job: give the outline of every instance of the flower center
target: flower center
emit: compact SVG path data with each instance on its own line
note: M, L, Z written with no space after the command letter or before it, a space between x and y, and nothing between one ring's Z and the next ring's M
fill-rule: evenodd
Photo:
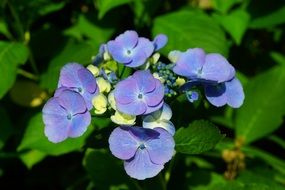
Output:
M80 92L81 94L83 90L80 86L78 89L79 94Z
M139 149L145 149L146 147L143 143L139 145Z
M130 55L131 54L131 50L127 50L127 54Z
M72 116L70 112L67 116L67 119L70 120L72 119Z
M143 94L139 93L141 94L138 94L138 98L141 99L143 98Z

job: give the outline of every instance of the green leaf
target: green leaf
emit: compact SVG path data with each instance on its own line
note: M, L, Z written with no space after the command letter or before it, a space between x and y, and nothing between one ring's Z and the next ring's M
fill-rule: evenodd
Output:
M106 43L106 41L110 38L114 31L114 28L106 27L108 26L100 27L98 21L94 20L92 20L93 18L88 19L85 15L79 15L79 17L76 23L71 27L65 30L64 33L66 35L71 36L79 40L85 39L85 38L89 39L91 45L92 44L93 45L95 50L97 51L97 50L102 43Z
M6 141L12 133L13 132L12 125L11 121L10 120L9 116L6 111L6 110L1 107L0 108L1 121L0 126L0 150L2 149L5 144Z
M260 17L257 18L252 20L249 26L249 27L254 29L267 28L271 28L277 25L285 23L285 6L284 6L279 9L267 15Z
M92 55L94 55L96 51L92 46L86 43L81 43L77 44L71 41L65 46L65 47L56 57L52 59L49 65L47 72L43 74L42 78L41 79L41 86L50 90L54 90L56 88L59 76L60 70L65 64L72 62L77 62L84 65L91 63L91 59Z
M0 19L0 33L5 35L7 38L11 38L12 37L8 29L7 25L4 21Z
M132 185L130 179L127 175L125 171L123 170L122 161L112 156L111 153L104 150L87 149L83 161L83 165L85 168L94 185L98 189L106 190L113 189L129 189L128 186ZM120 187L125 187L123 188L118 188Z
M270 55L273 60L278 64L285 66L285 56L277 52L270 52Z
M242 2L242 0L212 0L213 5L214 9L215 9L221 12L221 13L225 13L229 11L234 5Z
M277 190L284 190L284 186L283 188L280 184L276 183L273 178L275 174L277 173L273 171L275 170L264 168L265 167L258 169L253 170L255 171L246 170L242 171L239 175L237 179L238 181L243 183L246 184L251 184L251 189L254 190L259 189L264 189L268 190L272 189ZM259 187L258 185L263 185Z
M29 53L28 49L22 44L20 43L12 43L8 42L0 41L0 75L2 79L0 81L0 99L5 95L7 91L11 88L15 81L17 74L17 68L20 64L24 64L26 61L28 57Z
M234 11L233 11L227 15L219 15L217 14L213 15L220 23L225 30L226 31L229 33L235 42L236 44L240 45L242 38L246 30L250 20L250 16L249 15L245 10L239 9Z
M223 137L218 128L210 122L202 120L198 120L193 122L186 128L180 128L176 133L174 137L176 144L176 151L179 152L189 154L197 154L213 149L215 146Z
M185 50L189 48L199 47L204 48L206 52L215 52L220 53L227 57L228 53L228 45L223 30L221 29L216 21L204 13L197 11L186 11L184 10L176 12L157 17L154 22L154 26L152 30L153 34L165 33L168 37L168 45L162 50L165 54L172 50Z
M20 155L20 158L25 165L26 165L28 169L30 169L36 164L43 160L46 156L46 154L40 151L36 150L31 150L29 151L24 153Z
M62 2L54 3L47 3L46 5L42 6L38 6L38 14L41 16L47 15L47 14L61 10L65 5L65 3L63 0Z
M39 113L32 117L28 124L28 126L26 130L22 140L18 148L16 149L19 151L27 149L32 149L40 151L48 155L60 155L73 151L78 150L84 145L85 139L89 136L93 129L91 126L89 126L87 132L83 133L85 134L80 137L76 138L69 138L66 140L60 143L56 143L56 144L49 141L48 142L48 138L44 135L44 125L42 119L42 115L43 114Z
M271 133L279 127L282 123L285 112L285 101L284 96L285 92L285 88L281 87L285 84L285 66L277 66L257 76L248 82L244 89L245 93L245 101L242 107L237 110L236 125L236 134L238 138L243 138L245 143L250 143L263 137Z
M107 12L116 7L132 2L132 0L96 0L96 1L94 0L94 1L96 4L99 10L98 17L100 19L102 19Z
M285 164L284 160L281 159L273 155L268 152L252 147L250 147L247 146L242 148L242 149L246 154L247 156L261 159L263 160L269 165L276 170L285 175Z

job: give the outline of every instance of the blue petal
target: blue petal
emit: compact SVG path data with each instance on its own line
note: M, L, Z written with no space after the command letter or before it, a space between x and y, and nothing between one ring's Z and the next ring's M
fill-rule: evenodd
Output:
M245 97L244 95L243 88L240 82L237 78L232 79L232 80L225 83L226 88L226 92L227 100L228 105L234 108L236 108L240 107L243 103Z
M156 87L157 84L156 83L157 79L155 79L149 70L138 70L140 71L136 71L132 76L132 78L136 80L137 85L140 90L140 92L145 93L147 93L153 91Z
M142 101L134 101L128 104L122 104L118 102L116 102L116 106L119 111L126 114L133 115L141 115L146 113L147 109L147 105Z
M67 112L72 114L73 115L77 114L78 113L83 113L85 112L87 108L85 102L85 101L82 96L78 93L70 90L65 90L60 93L60 96L57 97L60 104Z
M90 93L95 93L95 92L97 89L97 85L96 80L92 73L87 69L86 68L82 68L77 71L78 77L80 81L83 88Z
M112 154L118 158L125 160L132 158L135 154L139 145L139 140L135 138L134 137L130 132L128 127L118 127L114 129L109 138L109 146L112 153Z
M114 97L117 103L124 104L128 104L137 100L138 99L137 94L139 94L139 88L137 84L137 81L132 78L128 78L118 83L115 88L114 93Z
M160 34L156 36L153 41L154 47L154 51L156 51L164 47L166 44L168 40L167 36L163 34Z
M65 87L77 87L81 86L81 83L77 75L77 71L84 68L83 66L77 63L71 63L67 64L61 69L60 74L59 80L58 87L64 86Z
M124 162L124 167L127 173L130 177L135 178L139 180L144 180L144 179L153 177L157 175L164 167L164 166L159 164L155 164L151 161L147 150L145 149L139 149L136 153L134 157L134 158Z
M230 80L234 77L235 73L235 70L231 64L222 56L220 54L212 53L213 54L209 54L206 56L206 60L201 73L200 77L207 80L217 81L219 83L224 82Z
M181 53L175 65L174 66L173 70L176 74L187 77L188 78L198 78L199 75L202 69L203 65L205 61L205 55L206 57L204 50L199 48L195 48L193 49L188 49L185 53Z
M153 53L154 47L153 45L148 39L144 38L139 38L138 45L133 49L132 60L130 63L126 64L126 66L131 67L137 67L143 65L146 61L151 55Z
M115 60L120 63L130 63L132 61L132 57L131 56L127 56L125 53L126 49L125 50L124 44L119 43L113 40L112 40L110 41L109 41L107 45L108 51L110 53L114 60Z
M72 117L71 126L70 124L69 129L68 136L71 137L78 137L82 135L86 132L88 126L90 125L91 121L91 117L90 112L86 111L86 112L82 114L78 114Z
M172 136L169 132L162 128L155 128L154 130L158 132L159 132L160 135L156 138L153 138L149 140L145 143L146 148L149 154L151 161L156 164L164 164L169 161L172 157L174 153L175 142Z
M123 45L124 47L124 48L128 49L132 49L137 45L138 41L138 35L136 31L127 30L129 31L125 31L122 35L121 33L118 37L116 37L115 41Z
M226 87L224 83L222 83L218 85L206 85L205 88L205 94L208 101L215 106L220 107L226 104L227 102L226 91Z

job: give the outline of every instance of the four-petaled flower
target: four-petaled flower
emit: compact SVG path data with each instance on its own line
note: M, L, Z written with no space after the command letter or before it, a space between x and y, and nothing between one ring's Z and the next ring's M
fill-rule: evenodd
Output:
M121 34L113 40L112 40L107 43L107 47L108 51L114 60L125 65L125 66L132 67L138 67L144 64L149 57L151 56L154 51L158 50L164 46L167 42L167 38L165 35L161 34L156 36L153 42L146 38L138 36L137 32L133 31L127 31L122 34Z
M58 92L56 92L55 96L48 101L43 108L43 119L45 126L45 131L44 129L45 134L51 142L57 143L62 141L69 137L78 137L82 135L87 129L91 121L91 116L87 108L84 100L82 96L78 93L74 91L69 90L60 88Z
M141 180L148 178L154 177L164 168L164 164L169 161L172 157L174 153L174 148L175 144L172 136L165 130L161 128L149 129L144 128L140 127L125 127L117 127L111 134L109 138L109 143L110 149L113 155L120 159L124 160L124 167L128 175L134 178Z
M155 79L148 69L144 71L136 71L133 75L122 81L117 84L114 91L114 96L116 103L116 108L120 111L127 114L134 115L138 115L147 114L155 111L159 109L163 104L164 91L164 87L158 79Z
M173 71L177 74L185 77L190 80L181 88L189 89L193 86L200 84L204 86L205 90L206 97L210 103L214 105L219 107L227 104L232 107L237 108L241 106L243 102L244 98L244 94L242 86L239 80L235 76L235 69L222 55L214 53L206 54L203 49L197 48L189 49L185 52L181 52L175 51L170 54L171 59L176 61Z
M84 99L87 106L88 110L91 110L93 106L92 104L92 100L99 92L95 77L93 75L89 70L85 68L81 65L77 63L70 63L66 65L61 69L58 85L58 87L65 87L73 90L81 94Z

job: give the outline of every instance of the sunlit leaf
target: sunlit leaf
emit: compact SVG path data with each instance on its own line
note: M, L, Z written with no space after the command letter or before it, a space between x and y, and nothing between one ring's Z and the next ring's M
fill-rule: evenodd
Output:
M223 137L218 128L210 122L202 120L199 120L192 122L188 127L184 128L180 128L176 133L174 137L176 144L176 151L179 152L189 154L197 154L213 149L215 146Z
M17 69L20 64L24 64L26 62L29 53L28 50L23 44L19 43L12 43L1 41L0 42L0 74L1 78L0 83L0 98L2 98L10 88L11 88L15 81L17 73Z
M243 138L245 143L250 143L263 137L271 133L279 127L282 123L285 112L285 98L284 100L285 88L283 88L285 81L285 66L277 66L257 76L248 82L245 88L245 101L241 108L237 110L236 125L236 133L238 138Z
M183 11L185 10L171 13L157 17L154 22L153 34L163 33L167 35L169 40L167 46L162 50L166 54L172 50L181 50L183 51L189 48L199 47L204 49L208 52L214 52L224 54L222 55L227 56L228 52L228 45L223 30L221 29L216 21L202 12L196 11Z

